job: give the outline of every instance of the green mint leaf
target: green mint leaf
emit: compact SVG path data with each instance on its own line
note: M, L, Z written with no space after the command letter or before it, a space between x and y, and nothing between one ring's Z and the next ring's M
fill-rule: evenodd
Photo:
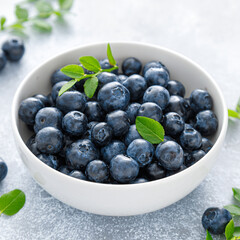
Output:
M4 27L6 20L6 18L5 17L1 17L0 22L0 26L1 28L0 29L3 30L4 30L5 27Z
M239 99L236 107L236 110L239 114L240 112L240 97Z
M28 19L29 13L28 15L28 10L25 8L20 7L22 6L16 5L15 12L15 14L18 20L22 20L26 21Z
M11 25L8 27L12 29L20 30L24 29L24 26L20 23L16 23Z
M114 70L118 69L118 66L115 67L107 69L102 69L102 72L112 72Z
M206 236L206 240L213 240L212 236L211 235L207 229L206 231L207 235Z
M14 215L15 214L24 206L25 202L25 195L21 190L17 189L14 190L2 195L0 198L0 215L3 214L10 216Z
M233 218L227 225L225 229L225 235L227 240L231 240L232 236L233 238L234 228L234 223Z
M240 202L240 189L238 188L232 188L233 194L235 199Z
M55 11L53 12L56 16L61 17L62 15L63 14L59 11Z
M52 26L47 22L43 20L38 19L34 19L36 20L33 20L33 27L34 27L39 30L45 32L50 32L52 30Z
M223 207L231 213L231 215L236 216L240 216L240 207L236 205L228 205Z
M233 110L229 109L228 110L228 116L233 118L237 118L240 119L240 113L237 112Z
M107 49L107 55L110 65L115 66L116 65L116 61L113 56L112 53L111 48L109 43L108 42Z
M81 56L79 60L80 62L83 66L85 68L90 71L92 71L96 73L100 71L101 69L100 63L99 63L97 59L91 56L83 56L82 58Z
M78 65L72 64L73 65L68 65L62 68L61 71L66 75L72 78L80 78L84 75L84 71L82 67Z
M63 85L58 94L58 96L60 96L65 92L71 88L71 87L75 85L75 83L79 80L76 79L74 79L70 81L64 85Z
M97 77L92 77L88 79L87 79L85 83L84 84L84 91L87 97L92 98L98 86L98 81Z
M73 0L58 0L59 5L61 10L65 10L66 11L70 10L73 4Z
M234 227L234 231L233 236L238 237L240 237L240 226L236 226L238 227Z
M153 144L157 144L161 143L164 139L164 133L165 135L164 129L160 123L152 119L147 117L137 116L136 121L136 126L137 130L142 137L146 140Z
M38 11L38 17L43 18L47 18L51 16L54 11L54 10L50 2L43 0L39 1L36 2L36 7Z

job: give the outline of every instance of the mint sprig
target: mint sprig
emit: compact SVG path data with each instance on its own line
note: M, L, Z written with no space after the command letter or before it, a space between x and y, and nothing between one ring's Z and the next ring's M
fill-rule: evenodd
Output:
M66 83L60 90L58 95L60 96L78 82L84 79L87 79L84 84L84 91L87 97L92 98L98 86L98 79L97 77L100 73L105 72L110 72L114 70L118 69L117 63L112 54L110 44L108 44L108 49L107 53L109 62L112 66L112 68L106 69L102 69L100 64L98 60L95 58L91 56L84 56L79 58L79 62L84 67L74 64L68 65L62 68L61 71L66 75L74 79L70 81L71 82ZM83 67L88 70L89 71L93 72L94 73L86 74L85 75ZM114 65L111 64L114 63Z
M234 232L234 222L232 219L227 225L225 229L225 234L226 240L231 240L233 236Z
M206 234L206 240L213 240L212 236L211 235L207 229L206 232L207 236Z
M235 118L240 119L240 97L239 99L235 110L229 109L228 110L228 116L232 118Z

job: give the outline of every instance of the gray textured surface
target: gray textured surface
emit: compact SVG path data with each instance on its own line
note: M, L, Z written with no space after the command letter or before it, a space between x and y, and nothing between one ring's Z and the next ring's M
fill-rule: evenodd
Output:
M35 32L31 32L31 36L26 44L27 48L26 54L19 64L9 64L0 75L0 156L5 159L9 167L9 172L6 178L0 185L0 195L15 188L20 188L26 193L27 199L25 207L13 217L1 216L0 221L0 239L82 239L86 240L105 239L127 240L134 239L148 240L162 239L181 240L204 239L205 234L201 224L201 215L206 208L212 206L221 206L233 202L231 187L236 186L240 187L240 163L239 156L240 152L239 143L240 122L230 120L226 141L216 164L204 182L194 191L185 198L168 208L144 215L131 217L106 217L98 216L79 211L57 201L40 188L32 179L20 159L15 147L11 131L10 118L10 107L14 93L18 85L30 70L54 54L77 45L98 41L131 40L153 43L170 48L184 54L197 62L207 70L216 80L222 90L229 107L234 107L240 94L240 86L239 82L240 74L239 66L240 62L240 32L239 27L240 17L239 13L240 2L236 0L204 0L200 1L194 0L179 0L161 1L157 0L145 1L124 0L118 1L104 0L100 1L88 0L76 1L74 10L76 14L68 17L65 24L57 24L52 33L40 35ZM0 0L0 14L10 16L12 12L13 0L9 1ZM0 33L0 42L6 36ZM225 239L220 237L214 239Z

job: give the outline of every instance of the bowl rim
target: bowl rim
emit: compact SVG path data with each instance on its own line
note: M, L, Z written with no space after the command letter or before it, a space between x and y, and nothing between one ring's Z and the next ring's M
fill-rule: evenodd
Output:
M11 116L12 120L11 123L14 136L17 143L15 144L20 144L22 149L27 152L31 154L34 159L44 168L52 173L64 178L69 181L75 181L79 183L88 185L97 186L100 188L110 188L114 189L127 188L142 188L149 185L160 184L164 184L166 181L171 182L175 181L183 175L189 173L192 169L196 168L206 160L217 147L225 135L227 130L228 120L227 107L221 90L211 75L205 70L197 63L184 55L173 50L154 44L140 42L134 41L110 41L111 46L118 45L132 45L142 47L148 47L160 50L164 52L169 53L176 56L176 57L181 58L187 62L192 65L200 71L210 80L221 99L221 103L223 111L223 118L222 127L216 141L210 151L201 159L193 165L180 172L164 178L143 183L139 184L119 184L99 183L78 179L70 176L66 174L60 172L52 168L45 164L32 153L28 148L24 142L18 130L17 123L18 101L21 93L24 86L29 80L34 73L41 67L51 61L57 60L60 57L73 52L84 48L93 47L102 47L107 46L107 42L98 42L85 44L74 47L63 51L49 58L42 63L36 67L29 73L27 75L18 86L14 96L11 108Z

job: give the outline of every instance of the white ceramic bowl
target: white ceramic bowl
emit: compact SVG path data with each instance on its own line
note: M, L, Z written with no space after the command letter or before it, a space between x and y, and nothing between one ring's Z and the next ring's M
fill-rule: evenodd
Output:
M140 43L117 42L111 43L112 51L120 66L123 59L127 57L133 56L141 60L143 64L152 60L159 60L165 64L170 71L171 75L171 79L176 79L182 82L186 88L186 96L188 96L192 90L199 88L208 90L213 98L214 104L214 111L218 117L219 123L218 131L212 139L214 141L214 145L207 155L194 165L179 173L166 178L146 183L138 184L121 185L101 184L76 179L63 174L47 166L31 153L24 143L29 138L31 134L23 122L18 119L18 110L21 100L38 93L47 94L50 92L50 76L57 69L68 64L77 63L80 56L91 55L99 59L106 58L106 43L101 43L82 46L73 49L60 54L45 62L35 69L23 80L16 93L12 107L12 126L17 148L24 163L33 177L40 186L57 199L71 206L81 210L97 214L116 216L125 216L141 214L157 210L163 208L172 204L184 197L196 188L203 180L213 165L222 146L225 137L227 126L227 110L222 93L216 83L208 73L195 63L189 59L175 52L156 46Z

